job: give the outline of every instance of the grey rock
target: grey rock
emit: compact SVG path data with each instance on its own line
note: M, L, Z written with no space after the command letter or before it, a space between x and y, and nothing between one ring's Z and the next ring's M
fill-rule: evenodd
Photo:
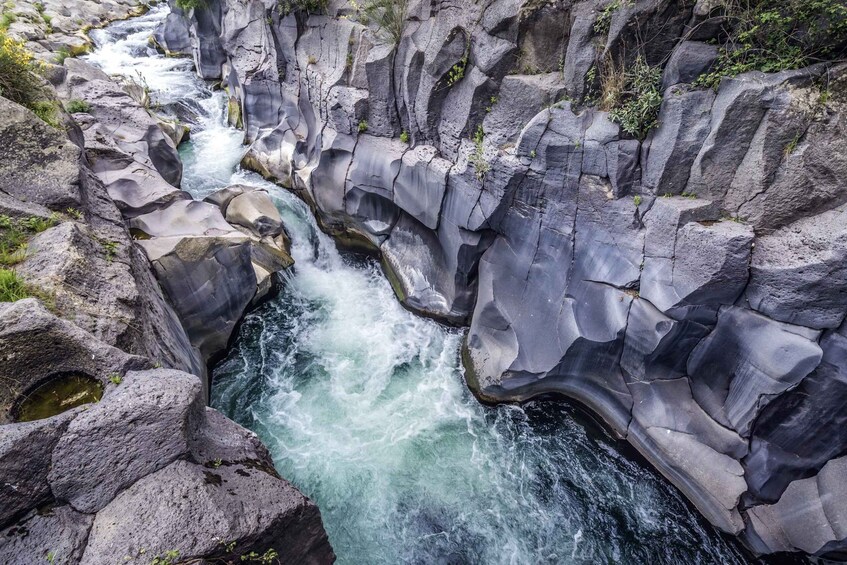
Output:
M664 69L662 86L663 90L680 83L690 83L703 73L709 72L718 56L718 48L714 45L696 41L683 41L674 50Z
M695 399L715 420L735 430L747 438L753 421L763 408L775 397L796 385L816 368L822 359L822 351L818 343L819 332L774 321L749 310L732 306L720 308L716 329L694 349L688 361L688 370Z
M5 525L17 515L52 500L52 494L47 480L47 476L51 463L51 453L70 422L80 410L72 410L51 418L32 422L9 424L0 426L0 475L3 479L0 490L0 526ZM0 548L0 556L4 552Z
M847 315L847 208L843 207L800 220L773 233L759 237L752 259L750 283L745 296L751 307L774 319L819 329L838 327Z
M98 340L72 323L56 317L45 309L38 300L30 298L12 303L0 303L0 379L9 385L0 387L0 422L8 422L10 418L9 409L18 396L56 375L66 373L81 373L107 383L107 375L114 373L122 374L127 370L146 367L150 363L142 358L129 355Z
M276 548L283 562L317 564L332 563L334 557L322 527L318 508L286 482L254 465L237 462L228 462L218 467L204 467L185 461L177 461L159 471L142 479L120 494L96 516L81 564L95 564L106 562L115 556L129 556L128 563L148 563L151 555L164 555L166 551L178 551L181 559L212 557L236 557L254 551L261 555L269 548ZM218 540L236 543L234 549L228 553ZM150 524L142 531L138 531L137 524Z
M94 516L77 512L68 505L52 507L44 511L34 512L0 533L0 559L5 563L25 565L41 565L46 562L67 565L80 563Z
M48 125L27 109L0 96L0 113L4 116L0 129L0 144L4 149L0 158L0 191L8 198L37 206L43 206L52 210L63 211L70 207L79 207L81 199L79 182L80 149L61 131Z
M266 191L254 190L237 196L231 200L226 208L226 218L228 222L244 227L261 237L282 235L283 231L282 219L278 210Z
M77 510L88 513L99 512L120 492L140 479L164 467L189 452L189 443L203 423L204 399L201 395L201 383L197 377L176 371L162 369L127 373L121 384L104 396L102 400L75 418L52 452L52 466L48 476L51 489L57 499L67 501Z

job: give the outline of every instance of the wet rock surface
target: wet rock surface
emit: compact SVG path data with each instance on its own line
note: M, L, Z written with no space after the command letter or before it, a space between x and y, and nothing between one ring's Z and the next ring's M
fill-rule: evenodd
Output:
M581 400L629 440L719 528L741 536L756 552L802 551L829 555L847 548L847 539L832 517L782 529L806 499L847 502L841 489L819 486L823 471L844 481L842 432L834 429L843 416L841 326L847 313L842 274L841 218L847 172L842 161L844 97L821 97L820 77L842 84L845 66L825 65L773 74L748 73L722 82L717 92L690 84L714 63L716 27L709 24L707 1L688 8L646 1L613 12L604 32L598 2L552 3L496 2L491 5L411 2L408 25L396 49L354 17L344 2L329 2L328 17L297 12L265 18L262 3L219 1L187 20L201 75L219 77L236 97L251 145L242 163L285 185L312 205L326 229L379 251L399 298L414 311L470 327L463 352L470 385L486 401L519 400L554 391ZM656 34L645 57L652 64L664 64L663 101L656 128L641 141L623 133L607 114L584 104L593 64L606 54L634 53L632 29L646 25ZM556 21L533 14L547 9Z

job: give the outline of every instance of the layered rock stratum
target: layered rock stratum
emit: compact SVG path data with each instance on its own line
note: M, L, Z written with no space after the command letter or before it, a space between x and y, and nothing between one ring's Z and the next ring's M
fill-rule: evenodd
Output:
M619 3L613 12L603 1L410 1L401 40L394 46L352 3L332 0L322 14L289 9L271 1L212 0L188 13L175 7L156 39L169 52L193 52L199 74L228 90L232 123L243 125L250 148L242 164L290 188L310 204L324 227L347 243L377 251L402 303L420 313L469 328L463 354L469 385L485 401L520 401L545 393L560 393L586 404L635 447L723 531L737 535L757 553L797 551L838 557L847 549L847 436L844 431L847 392L845 219L847 212L847 65L834 63L770 74L751 72L723 80L715 90L691 84L717 57L710 1L643 0ZM640 47L648 65L663 67L659 125L642 139L625 134L609 114L586 103L596 85L596 62L610 55L634 59L636 36L650 38Z

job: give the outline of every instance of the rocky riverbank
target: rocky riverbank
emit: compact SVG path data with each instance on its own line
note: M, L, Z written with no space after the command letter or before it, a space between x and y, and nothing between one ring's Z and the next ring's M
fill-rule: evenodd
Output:
M241 186L225 187L200 203L179 189L183 169L176 147L188 129L167 112L151 112L144 84L108 76L90 64L58 52L75 44L77 30L141 12L136 2L106 6L91 1L60 5L48 2L15 4L15 20L5 33L22 40L43 60L44 95L54 105L52 124L22 106L0 96L0 143L0 229L3 239L3 270L27 296L0 306L0 561L7 563L172 563L197 560L220 562L278 557L285 562L328 563L335 560L316 506L278 475L268 452L255 435L208 408L207 362L222 351L246 310L273 290L276 274L293 264L279 213L266 193Z
M251 147L242 163L294 190L310 204L327 230L378 252L402 302L413 310L470 328L463 353L469 384L484 401L512 401L558 392L585 403L639 450L721 530L737 535L756 553L794 551L838 557L847 549L843 508L847 508L847 438L843 430L847 389L845 262L847 66L830 63L770 74L755 71L724 79L713 89L693 84L717 64L722 28L716 3L649 0L635 2L569 1L411 2L396 42L351 3L332 0L320 14L253 1L213 0L187 13L175 8L159 34L158 43L171 52L193 52L201 77L222 81L230 96L230 120L244 126ZM658 127L626 134L621 119L591 103L606 80L597 75L607 57L660 70Z

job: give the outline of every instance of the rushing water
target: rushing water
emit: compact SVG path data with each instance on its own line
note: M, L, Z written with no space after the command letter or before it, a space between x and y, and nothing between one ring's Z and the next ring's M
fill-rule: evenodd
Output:
M212 405L259 434L272 452L279 471L318 503L340 564L443 563L743 563L739 551L701 520L674 489L570 405L548 401L492 408L479 405L465 388L458 357L462 334L406 312L398 303L375 262L341 254L317 227L307 208L290 194L237 167L243 150L241 133L224 125L223 99L193 75L190 60L161 58L147 47L147 38L167 11L159 7L147 15L95 33L100 48L89 58L109 72L143 77L161 107L185 104L200 116L191 141L180 148L185 162L184 188L199 197L235 181L267 188L276 200L292 239L296 268L286 276L282 294L248 315L227 358L214 369Z

